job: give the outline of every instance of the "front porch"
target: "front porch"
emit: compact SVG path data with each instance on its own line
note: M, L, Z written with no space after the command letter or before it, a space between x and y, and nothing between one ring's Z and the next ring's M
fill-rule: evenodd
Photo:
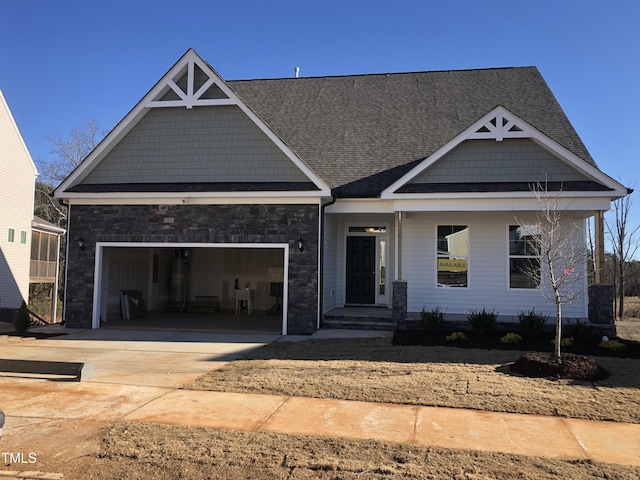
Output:
M391 331L395 330L397 326L392 317L392 310L385 307L367 306L359 307L338 307L324 313L321 328L344 329L381 330Z

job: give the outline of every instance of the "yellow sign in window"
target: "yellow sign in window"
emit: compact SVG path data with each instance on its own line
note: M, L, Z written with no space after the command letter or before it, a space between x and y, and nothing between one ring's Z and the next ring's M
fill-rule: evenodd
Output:
M449 259L439 258L438 261L438 271L461 272L467 272L467 259Z

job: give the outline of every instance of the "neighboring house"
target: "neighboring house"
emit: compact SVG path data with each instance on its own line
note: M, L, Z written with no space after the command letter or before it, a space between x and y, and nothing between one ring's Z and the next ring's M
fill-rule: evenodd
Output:
M30 261L30 283L42 285L37 290L39 294L48 296L50 303L49 312L46 318L40 317L41 321L47 323L57 323L58 287L59 283L60 237L65 234L66 230L54 224L34 215L32 222L32 235Z
M519 311L532 308L553 316L555 309L522 273L521 265L537 259L525 246L532 229L525 226L539 206L531 191L531 183L547 181L548 189L556 190L568 215L581 223L627 193L626 188L601 172L535 67L236 81L224 81L209 64L190 49L54 192L68 204L70 245L80 241L83 247L68 248L65 319L70 327L98 327L101 321L119 315L121 290L142 291L149 310L180 309L185 302L218 300L222 308L233 309L235 285L254 289L253 309L269 310L282 282L282 329L284 334L308 334L322 327L326 313L343 306L379 306L408 311L408 315L440 305L451 316L462 316L472 309L495 308L506 320ZM563 309L566 317L587 318L587 296Z
M15 310L20 307L22 301L28 302L29 292L29 272L31 245L31 223L33 219L35 183L38 172L23 140L2 92L0 90L0 170L2 174L0 189L0 309L2 309L2 319L12 321Z

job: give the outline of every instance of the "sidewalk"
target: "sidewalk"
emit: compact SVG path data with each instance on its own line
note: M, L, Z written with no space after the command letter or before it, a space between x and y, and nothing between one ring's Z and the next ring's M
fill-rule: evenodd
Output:
M183 390L182 385L262 345L282 339L278 336L130 330L86 330L48 339L5 344L1 346L3 357L93 363L94 375L83 382L65 382L0 376L0 408L8 415L1 443L3 451L24 451L27 445L43 459L42 468L46 468L50 445L65 444L72 448L74 456L93 455L99 447L99 428L115 421L170 424L241 430L366 439L449 448L508 453L562 459L589 459L600 462L640 466L640 425L456 409L358 402L341 400ZM349 337L385 335L389 332L338 331L322 330L312 337L286 337L287 341L304 341L310 338Z
M123 417L123 422L154 423L227 429L378 440L399 443L525 455L561 459L589 459L600 462L640 466L640 425L482 411L336 400L232 393L175 390ZM176 405L183 406L176 411Z

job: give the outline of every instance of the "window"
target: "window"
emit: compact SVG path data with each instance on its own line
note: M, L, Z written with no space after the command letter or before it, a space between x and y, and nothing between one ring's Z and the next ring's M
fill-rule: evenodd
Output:
M26 244L27 242L27 232L25 231L21 231L20 242L22 244Z
M467 287L468 273L469 231L468 226L450 225L450 226L437 226L437 283L438 287Z
M13 228L9 228L8 231L8 242L12 243L13 242L15 241L15 231Z
M509 225L509 284L510 288L525 288L532 289L539 287L540 271L540 251L539 247L540 231L538 225Z

